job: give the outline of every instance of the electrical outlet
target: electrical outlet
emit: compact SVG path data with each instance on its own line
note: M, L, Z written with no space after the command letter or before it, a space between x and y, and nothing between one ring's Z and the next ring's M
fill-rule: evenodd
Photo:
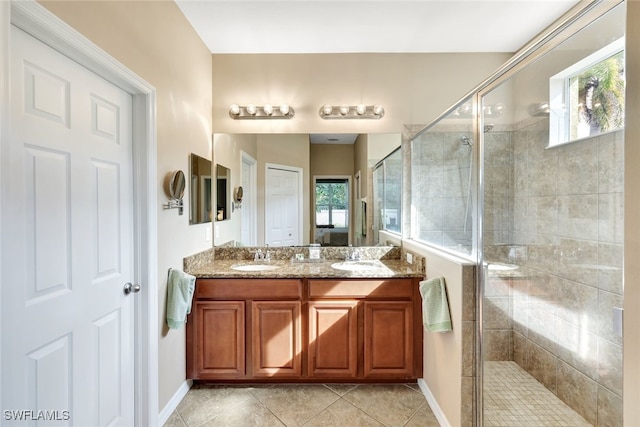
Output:
M413 255L411 253L407 252L406 255L406 259L407 263L412 264L413 260Z

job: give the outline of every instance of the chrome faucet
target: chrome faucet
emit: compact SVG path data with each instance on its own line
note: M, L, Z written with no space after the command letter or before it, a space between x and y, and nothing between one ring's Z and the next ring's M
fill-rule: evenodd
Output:
M361 260L361 256L360 252L356 249L353 249L350 254L349 251L346 256L346 260L349 261L359 261Z
M262 249L258 249L255 253L254 260L256 262L271 262L271 253L268 249L268 245L267 244L267 249L263 253Z

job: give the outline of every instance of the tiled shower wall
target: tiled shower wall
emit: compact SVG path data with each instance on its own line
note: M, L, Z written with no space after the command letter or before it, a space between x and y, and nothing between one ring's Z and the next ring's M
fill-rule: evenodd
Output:
M443 247L450 248L462 253L471 253L472 235L472 202L469 196L469 176L471 169L472 147L463 142L463 138L468 138L468 144L473 144L470 120L458 124L437 125L414 140L411 153L411 200L413 207L411 227L418 239Z
M622 307L623 213L623 132L615 132L548 149L548 119L537 118L521 123L509 131L497 129L485 135L486 148L485 175L485 259L520 265L515 273L490 276L486 285L484 319L485 360L513 360L595 426L622 426L622 338L613 331L612 312L614 307Z

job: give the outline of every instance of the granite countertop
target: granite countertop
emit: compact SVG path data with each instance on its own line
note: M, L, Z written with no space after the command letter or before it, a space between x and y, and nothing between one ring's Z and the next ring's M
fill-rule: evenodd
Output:
M268 263L257 263L250 260L216 260L211 262L193 266L184 271L199 278L390 278L413 277L423 277L423 274L416 264L408 264L399 259L388 259L378 260L381 267L357 271L349 271L333 268L331 264L344 262L337 259L329 259L318 262L294 262L290 260L274 260ZM270 265L278 268L262 271L239 271L232 268L232 266L244 266L246 265ZM366 263L372 261L362 261Z

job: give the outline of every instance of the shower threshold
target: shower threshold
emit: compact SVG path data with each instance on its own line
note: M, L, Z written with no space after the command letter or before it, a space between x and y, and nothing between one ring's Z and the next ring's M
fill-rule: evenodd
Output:
M558 426L585 427L593 426L514 362L506 361L499 362L485 362L483 379L484 385L484 427L493 427Z

